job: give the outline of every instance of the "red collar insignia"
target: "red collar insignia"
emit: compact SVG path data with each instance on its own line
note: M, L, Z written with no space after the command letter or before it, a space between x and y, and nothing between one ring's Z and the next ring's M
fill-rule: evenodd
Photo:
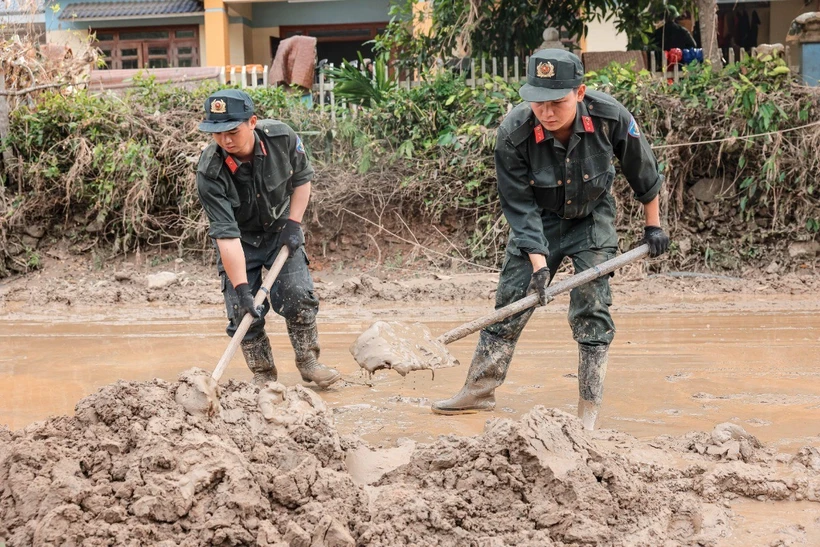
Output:
M263 156L267 156L267 153L266 148L263 141L262 142L261 138L259 142Z
M540 123L535 127L534 131L535 135L536 143L539 144L545 140L546 138L543 127Z
M595 131L594 125L591 117L589 116L582 116L582 121L585 132L590 133L594 133Z
M228 167L232 174L235 174L238 169L238 165L234 159L231 155L227 155L225 159L225 163Z

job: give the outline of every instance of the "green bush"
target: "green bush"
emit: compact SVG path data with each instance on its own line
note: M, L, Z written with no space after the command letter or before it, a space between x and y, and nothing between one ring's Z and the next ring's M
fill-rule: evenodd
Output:
M647 134L659 148L656 152L665 168L669 223L681 227L678 238L691 238L697 243L690 261L712 257L709 266L737 267L740 261L761 256L764 248L783 251L790 240L814 237L809 228L820 211L816 176L820 162L815 150L820 131L816 125L803 128L808 121L816 119L820 103L816 89L806 87L794 79L783 59L767 55L760 58L749 57L722 70L714 70L711 66L696 64L685 67L678 83L657 80L647 73L616 66L589 75L589 84L612 94L633 112ZM690 198L687 191L696 182L707 177L726 180L728 189L718 205L705 204Z
M691 252L676 251L667 260L669 267L736 267L783 250L788 240L814 238L820 228L817 182L816 126L779 134L817 118L817 92L797 84L779 58L748 59L719 71L702 64L685 68L679 83L669 83L617 64L588 76L589 85L612 94L631 110L654 145L667 180L663 203L668 225L675 241L689 240ZM462 77L443 71L426 75L417 86L383 86L367 105L344 112L308 108L297 95L281 88L249 89L260 116L281 119L302 134L317 171L313 208L320 225L339 226L348 210L382 222L386 210L426 223L447 221L461 254L495 264L502 256L506 229L496 193L494 161L495 129L518 98L517 86L495 79L473 90ZM216 88L210 83L192 90L164 85L147 78L124 96L95 95L82 91L41 94L33 105L13 111L10 145L20 164L10 167L22 175L21 190L5 197L4 226L41 222L66 226L79 219L88 226L71 234L80 240L92 233L119 252L143 243L176 245L182 250L207 248L207 228L196 193L194 173L199 154L210 138L197 130L205 97ZM620 178L615 193L621 204L618 222L628 246L639 233L643 213ZM688 188L703 177L729 180L727 194L714 203L700 203L689 196ZM335 237L341 228L327 229L328 237Z

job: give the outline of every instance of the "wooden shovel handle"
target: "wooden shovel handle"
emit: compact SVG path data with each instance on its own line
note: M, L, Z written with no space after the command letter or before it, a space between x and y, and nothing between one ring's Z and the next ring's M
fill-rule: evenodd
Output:
M213 380L218 382L239 347L253 320L253 318L250 313L246 313L216 367L212 375ZM269 293L272 286L289 256L289 250L287 246L282 246L270 269L264 278L261 288L257 292L254 298L254 307L261 305Z
M606 275L623 266L638 260L648 255L649 249L648 244L643 245L564 280L548 287L546 293L548 300L559 294L570 290L602 276ZM445 345L463 338L479 330L537 305L539 301L538 294L532 294L497 310L492 313L457 327L441 335L438 340Z

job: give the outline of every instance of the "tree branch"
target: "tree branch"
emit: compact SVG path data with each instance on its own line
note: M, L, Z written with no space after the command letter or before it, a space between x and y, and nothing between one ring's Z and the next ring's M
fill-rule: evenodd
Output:
M18 96L27 94L36 91L44 89L60 87L71 85L71 82L62 82L58 83L43 84L20 90L0 91L0 96Z

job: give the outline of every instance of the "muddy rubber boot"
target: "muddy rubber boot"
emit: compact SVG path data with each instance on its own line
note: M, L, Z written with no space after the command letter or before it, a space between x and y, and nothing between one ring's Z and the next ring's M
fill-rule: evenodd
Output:
M278 376L273 357L270 342L268 336L263 333L261 335L251 340L243 340L241 343L242 352L248 367L253 373L252 383L260 386L264 385L268 382L275 382Z
M578 417L582 420L585 430L594 430L602 401L604 384L608 361L608 345L598 346L590 346L579 344L579 367L578 372L579 388Z
M495 406L494 389L503 382L508 367L513 355L515 343L499 338L492 334L482 331L467 376L465 383L460 392L452 398L433 403L431 409L433 413L446 415L469 414L484 411L492 411Z
M318 330L315 322L308 325L304 325L287 322L287 328L296 359L296 365L304 381L316 383L321 389L325 389L342 378L337 370L318 363L320 348L318 342Z

